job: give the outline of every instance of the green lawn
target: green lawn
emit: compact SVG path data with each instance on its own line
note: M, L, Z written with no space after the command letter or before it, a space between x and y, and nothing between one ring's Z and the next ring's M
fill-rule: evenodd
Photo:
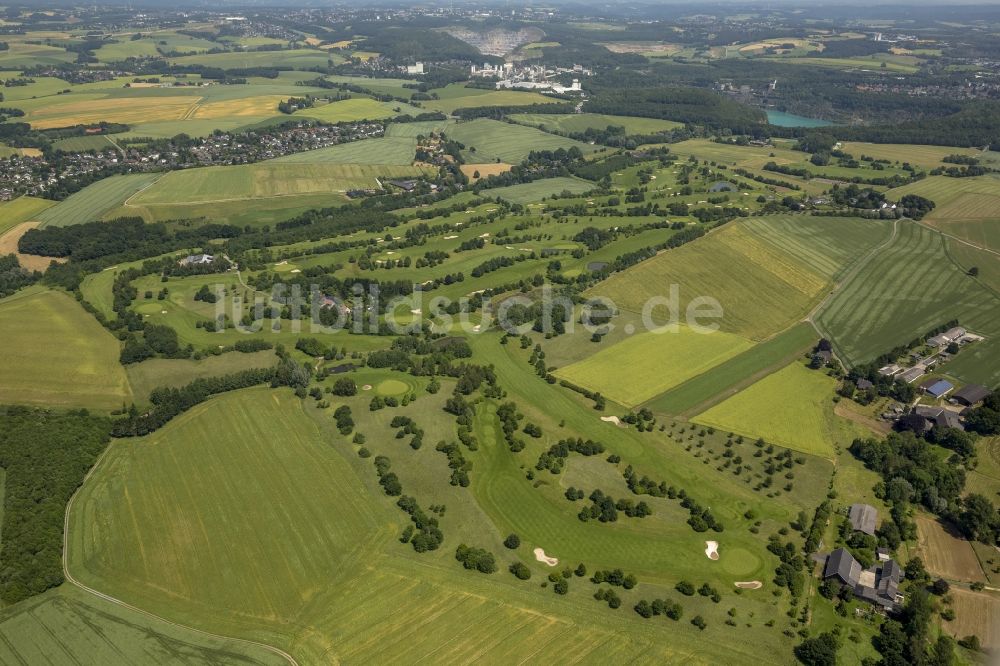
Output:
M682 325L675 331L660 332L644 331L595 353L587 359L558 370L555 375L577 385L593 390L618 403L628 406L635 406L704 372L751 347L750 341L735 335L721 332L701 333Z
M10 352L0 366L0 403L39 405L50 407L85 407L102 410L118 409L133 396L123 368L118 364L119 342L69 296L64 293L32 287L0 301L0 337Z
M79 191L37 216L43 226L66 226L100 220L105 213L117 207L140 191L154 183L163 174L151 173L114 176L98 181Z
M823 372L809 369L802 362L794 362L781 370L757 382L728 399L693 418L693 422L768 441L788 448L829 458L834 457L836 443L848 444L843 435L850 432L853 426L833 414L833 400L838 382Z

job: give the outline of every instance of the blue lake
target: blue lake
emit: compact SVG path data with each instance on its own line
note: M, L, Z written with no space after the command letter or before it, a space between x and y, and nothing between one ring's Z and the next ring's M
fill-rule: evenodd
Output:
M833 123L829 121L801 116L784 112L767 110L766 112L768 123L776 126L787 127L820 127L832 125Z

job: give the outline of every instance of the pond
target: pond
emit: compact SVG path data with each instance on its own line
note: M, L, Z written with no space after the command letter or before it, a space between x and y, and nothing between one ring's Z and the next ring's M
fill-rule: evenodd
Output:
M801 116L784 112L767 110L766 112L768 123L773 125L785 127L817 127L828 126L834 124L829 121Z

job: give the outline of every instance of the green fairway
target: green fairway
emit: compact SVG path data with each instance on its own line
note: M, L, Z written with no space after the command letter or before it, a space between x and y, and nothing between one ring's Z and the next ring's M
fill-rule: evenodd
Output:
M119 342L69 296L61 292L42 290L36 286L0 301L0 336L7 348L18 352L7 354L0 368L0 403L89 408L104 410L120 408L132 395L124 369L118 364Z
M753 344L744 338L723 332L701 333L681 325L676 332L642 332L601 350L584 360L558 370L555 375L572 383L598 392L614 401L627 406L635 406L677 385L750 348ZM630 368L628 372L621 372L622 367Z
M582 133L588 129L603 130L609 126L624 127L627 135L650 134L667 131L683 126L683 124L667 120L588 113L578 114L511 114L510 118L519 123L562 133Z
M652 399L646 406L654 410L672 414L683 414L706 403L723 399L744 386L746 382L760 378L761 373L776 370L775 365L788 363L816 342L817 334L809 323L801 323L784 332L751 348L697 376L690 379Z
M531 182L490 190L490 194L514 203L525 204L538 201L553 195L560 195L567 192L574 194L581 194L595 189L596 183L572 177L557 177L538 180Z
M163 174L151 173L114 176L98 181L74 194L37 216L43 226L64 226L100 220L104 214L120 205L140 191L154 183Z
M389 165L409 165L413 162L417 143L415 137L387 136L356 141L289 155L270 161L270 163L302 163L335 164Z
M833 458L836 443L847 444L860 432L852 431L853 425L833 414L833 400L838 382L821 371L811 370L800 362L794 362L781 370L757 382L721 403L694 417L693 422L749 436L807 453Z
M987 336L1000 335L1000 299L967 276L945 253L945 240L941 235L910 221L899 221L895 240L847 281L819 312L816 321L821 331L831 336L838 354L849 363L865 362L951 319L958 319L962 325ZM994 364L979 368L976 377L1000 378L1000 370ZM957 372L965 360L960 353L950 371Z
M477 119L472 121L458 123L448 128L446 133L448 137L465 144L469 162L501 161L516 164L523 161L532 150L555 150L559 148L567 149L575 146L585 153L593 152L596 148L580 142L546 133L534 128L486 119Z

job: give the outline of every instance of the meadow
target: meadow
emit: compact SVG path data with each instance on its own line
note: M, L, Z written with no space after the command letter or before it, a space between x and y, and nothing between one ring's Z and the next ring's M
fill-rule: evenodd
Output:
M472 121L458 123L448 129L449 138L464 143L470 162L500 161L515 164L520 163L533 150L555 150L559 148L567 149L576 146L586 154L596 151L595 147L569 139L545 133L537 129L488 119L477 119Z
M321 105L297 111L294 115L309 117L330 123L346 122L360 120L376 120L390 118L406 111L399 103L391 102L380 102L367 97L352 97L352 98ZM401 111L396 111L397 107Z
M538 201L554 195L560 195L567 192L574 194L582 194L595 189L595 183L572 177L559 177L538 180L531 182L489 190L490 195L499 197L513 203L525 204Z
M40 213L37 217L42 226L65 226L100 220L109 211L121 205L131 197L153 184L162 175L155 172L112 176L96 182L73 194L64 200Z
M833 415L833 399L838 382L823 372L810 369L800 362L793 362L781 370L764 378L717 405L693 417L692 422L768 441L801 452L833 458L837 443L845 445L860 432L849 422Z
M350 142L300 153L296 153L277 158L269 163L357 164L368 165L409 165L413 163L417 142L415 138L391 135L384 137L379 137Z
M8 404L22 404L69 408L80 407L109 411L120 408L124 402L131 400L132 394L124 369L118 364L119 342L69 296L64 293L32 287L0 301L0 337L10 349L19 351L14 354L7 354L0 370L0 402Z
M917 549L930 574L952 580L970 582L987 582L980 563L970 542L958 534L953 527L947 526L934 516L923 514L916 516L917 537Z
M945 250L945 240L940 234L910 221L896 222L896 232L891 244L860 267L824 305L817 313L815 320L820 331L830 337L839 356L849 363L865 362L951 319L956 319L972 330L988 336L1000 334L1000 301L951 261ZM966 367L968 354L959 354L948 370L970 380L990 384L1000 377L1000 370L993 364L978 364L976 368ZM979 350L993 349L988 341L980 345ZM975 346L967 352L977 352Z
M936 203L936 208L927 215L924 221L945 233L950 234L984 248L1000 252L1000 212L1000 177L988 176L955 179L943 176L929 177L925 180L892 190L888 194L894 198L911 193L931 199Z
M633 135L642 134L650 134L667 131L682 126L682 123L667 120L588 113L578 114L510 114L510 118L519 123L561 133L582 133L588 129L603 130L609 126L624 127L627 134Z
M126 366L126 372L136 401L147 401L152 390L161 387L179 388L199 378L215 377L251 369L273 367L278 361L273 351L265 350L251 353L231 352L208 356L199 360L191 359L174 359L154 358Z
M682 325L677 330L661 333L646 331L604 348L584 360L558 370L557 377L598 392L613 401L632 408L751 348L752 342L734 335L720 332L703 333Z
M331 60L335 65L344 61L342 56L313 49L292 49L275 51L240 51L220 53L203 53L172 58L169 62L179 65L199 65L229 69L261 67L286 67L299 70L307 70L314 67L327 67Z
M461 84L452 84L444 88L431 91L439 95L440 99L421 102L423 106L429 110L442 112L449 115L457 109L464 108L477 108L491 106L516 106L555 103L561 101L535 92L511 90L499 90L493 91L477 88L466 88Z

